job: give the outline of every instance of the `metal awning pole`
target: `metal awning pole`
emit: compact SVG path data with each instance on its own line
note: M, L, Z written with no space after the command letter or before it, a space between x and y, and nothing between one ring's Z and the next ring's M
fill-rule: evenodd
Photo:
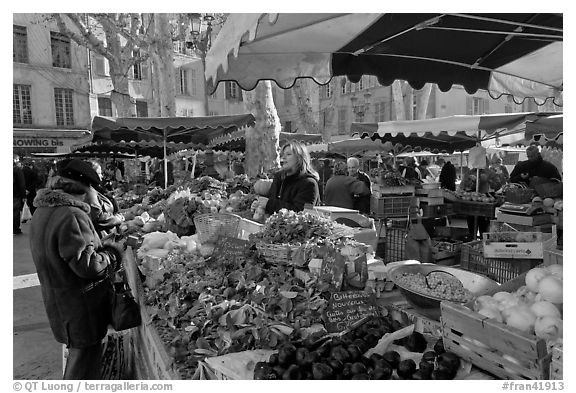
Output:
M164 129L163 147L164 163L164 183L165 187L164 188L166 189L168 185L168 176L167 172L168 168L167 163L167 155L166 140L167 138L166 133L166 129Z

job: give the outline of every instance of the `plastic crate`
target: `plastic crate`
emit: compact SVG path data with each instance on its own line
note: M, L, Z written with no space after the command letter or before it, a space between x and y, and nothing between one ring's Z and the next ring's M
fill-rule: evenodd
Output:
M478 240L462 244L461 249L461 253L460 264L462 269L481 274L500 283L503 283L512 279L542 263L542 259L513 259L485 258L483 254L483 242Z
M413 196L379 196L381 197L371 196L370 211L372 216L376 218L398 217L407 216L412 202Z
M384 254L383 259L384 263L387 263L405 260L405 249L406 237L408 230L405 228L389 228L386 233L386 237L384 239Z

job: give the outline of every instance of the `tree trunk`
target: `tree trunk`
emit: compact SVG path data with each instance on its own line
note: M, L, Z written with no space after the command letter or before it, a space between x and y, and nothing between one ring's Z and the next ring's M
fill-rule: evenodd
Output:
M156 38L155 43L151 48L153 53L152 57L156 60L159 71L159 91L158 98L160 102L160 117L172 117L176 115L175 94L175 76L173 50L171 36L171 29L168 18L168 14L164 13L156 13L155 18L156 22L155 27Z
M246 142L245 157L245 166L246 174L250 177L254 177L259 174L279 167L279 136L281 128L280 120L275 107L272 94L272 87L270 81L261 81L254 90L250 91L244 92L244 100L247 111L254 114L256 121L255 127L246 128L245 137Z
M304 129L303 133L310 134L319 132L318 122L314 119L312 107L310 98L311 92L309 81L297 79L293 87L293 93L296 99L296 104L301 124Z
M402 93L402 88L400 80L395 80L392 85L392 98L395 116L395 120L405 120L404 103Z
M432 87L432 83L426 83L422 89L417 96L416 119L419 120L426 119L427 110L431 93Z

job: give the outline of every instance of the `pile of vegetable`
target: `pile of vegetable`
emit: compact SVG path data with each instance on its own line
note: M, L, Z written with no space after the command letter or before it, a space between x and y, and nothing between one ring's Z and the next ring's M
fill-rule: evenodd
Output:
M392 187L403 186L409 184L409 181L401 175L398 171L394 170L386 170L381 172L382 185L388 187Z
M467 302L473 299L474 295L467 289L463 287L461 281L448 274L434 272L428 275L428 280L423 273L403 273L397 277L398 283L414 292L446 300L460 302Z
M265 221L263 230L258 233L250 235L251 241L275 244L283 244L287 243L294 244L302 243L319 238L326 238L331 236L334 228L334 223L330 218L308 212L296 212L286 209L282 209L272 215Z

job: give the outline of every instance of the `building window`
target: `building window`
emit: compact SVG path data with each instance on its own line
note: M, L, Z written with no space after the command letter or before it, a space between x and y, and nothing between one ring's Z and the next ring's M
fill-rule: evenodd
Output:
M285 124L284 128L284 132L289 133L293 132L292 131L292 121L286 121Z
M330 98L332 95L331 83L329 83L321 87L321 97L324 98Z
M292 96L292 90L290 89L284 89L284 105L289 106L289 105L293 105Z
M13 25L13 62L22 63L28 63L27 31L25 27L21 26Z
M387 107L385 102L374 103L375 112L374 115L374 121L377 122L381 122L386 121L386 119Z
M219 113L215 111L211 111L211 109L209 112L209 116L218 116L219 114Z
M345 94L349 92L350 92L350 88L349 84L344 77L342 80L341 78L341 94Z
M188 74L187 70L180 68L178 73L177 80L177 94L182 95L189 95L188 90Z
M195 69L191 69L189 70L190 82L190 87L191 85L190 91L190 95L194 96L198 96L199 94L198 95L197 70Z
M111 117L113 116L112 111L112 103L110 98L106 97L98 97L98 105L99 115L102 116L107 116Z
M13 84L13 124L32 124L31 94L31 85L21 85Z
M133 79L137 80L141 80L146 79L146 75L147 69L145 62L138 62L140 63L136 63L133 67ZM140 57L140 52L138 51L133 51L133 57L138 58Z
M476 97L466 97L466 115L480 115L489 113L489 100L484 98Z
M55 88L54 91L55 106L56 112L56 124L59 126L69 126L74 125L73 100L72 102L73 93L73 89L69 89Z
M106 71L106 60L105 58L101 56L95 55L93 59L94 67L94 73L99 76L106 76L108 75Z
M338 134L340 135L345 134L346 130L346 128L347 108L340 108L338 111Z
M69 38L63 34L55 32L51 32L51 42L52 60L52 64L54 67L67 68L71 68L71 43Z
M138 100L136 100L136 113L137 117L148 117L148 106L146 101Z
M231 99L241 101L242 99L242 94L240 89L236 82L226 82L225 89L226 95L226 99Z

